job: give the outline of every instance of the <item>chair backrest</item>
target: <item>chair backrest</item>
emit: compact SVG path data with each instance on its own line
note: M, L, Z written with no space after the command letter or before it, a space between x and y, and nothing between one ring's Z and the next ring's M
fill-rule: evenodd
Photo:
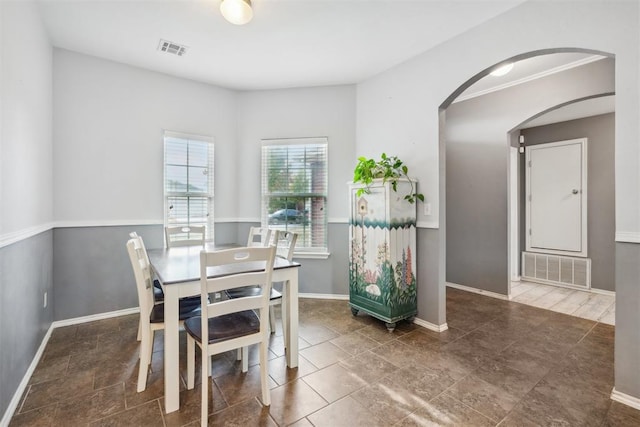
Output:
M293 257L298 234L293 232L287 231L279 231L277 235L276 246L277 244L277 256L281 258L287 259L288 261L292 261Z
M128 241L126 245L127 249L134 273L136 284L141 314L141 318L149 318L150 312L154 305L153 282L149 260L141 237L137 236Z
M169 248L183 246L205 246L206 227L203 225L192 225L190 226L169 226L165 227L166 246Z
M247 247L216 251L201 251L200 260L200 269L202 320L201 324L203 337L208 337L208 318L249 310L259 310L260 322L260 332L268 335L268 322L272 272L274 263L276 250L275 245L266 247ZM208 298L209 293L224 293L225 291L246 286L259 286L263 291L258 295L245 296L219 301L212 299L213 302L209 303ZM211 278L207 277L208 267L221 267L229 273L219 277Z
M248 241L247 246L250 247L266 247L272 242L274 237L273 233L277 233L277 230L272 230L266 227L250 227Z

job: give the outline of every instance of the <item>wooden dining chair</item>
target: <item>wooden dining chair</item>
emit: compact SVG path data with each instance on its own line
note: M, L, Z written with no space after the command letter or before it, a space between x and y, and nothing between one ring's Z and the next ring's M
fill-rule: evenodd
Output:
M190 246L204 246L206 235L206 227L203 225L192 225L188 226L169 226L165 227L165 231L166 247L171 248L171 247Z
M202 251L200 257L200 275L202 315L185 320L185 329L187 333L187 389L193 389L195 378L195 345L199 346L202 352L201 363L201 425L206 427L208 415L208 389L211 366L210 356L255 344L260 345L260 369L262 396L262 401L265 406L270 406L267 357L269 337L268 326L269 294L276 251L274 246L268 247L248 247L209 252ZM260 294L208 303L207 296L211 293L224 292L241 287L259 287ZM219 277L209 278L207 274L210 267L221 267L227 270L227 274ZM250 263L261 267L250 272L233 272L235 268L241 268Z
M146 389L147 375L151 361L154 336L156 330L164 329L164 303L156 304L154 300L152 279L150 263L141 237L137 236L127 241L126 246L134 273L140 310L139 339L141 343L139 355L140 359L137 388L139 393ZM200 314L200 299L188 301L180 300L179 319L183 321L188 318Z

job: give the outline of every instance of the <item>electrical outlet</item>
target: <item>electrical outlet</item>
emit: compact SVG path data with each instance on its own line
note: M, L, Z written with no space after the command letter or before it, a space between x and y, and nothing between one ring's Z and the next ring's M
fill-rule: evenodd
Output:
M424 203L423 206L423 214L426 216L431 215L431 204L429 203Z
M48 294L45 290L43 298L43 308L46 308L48 304Z

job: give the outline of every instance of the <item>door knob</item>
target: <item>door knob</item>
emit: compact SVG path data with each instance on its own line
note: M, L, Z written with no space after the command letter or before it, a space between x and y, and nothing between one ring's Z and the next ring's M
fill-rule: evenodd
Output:
M572 192L574 194L578 194L579 192L579 190L575 189L573 189Z

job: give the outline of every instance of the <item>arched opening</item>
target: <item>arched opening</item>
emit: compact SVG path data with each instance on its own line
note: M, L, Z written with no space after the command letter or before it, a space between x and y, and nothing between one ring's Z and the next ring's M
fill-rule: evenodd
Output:
M520 224L523 217L513 218L514 203L518 203L519 189L516 185L519 171L511 166L519 159L519 131L528 122L561 107L596 97L612 94L615 88L613 55L588 49L561 48L535 51L514 56L481 71L461 85L445 100L440 109L440 158L441 174L440 189L441 225L444 237L440 252L443 271L441 287L458 284L465 289L509 300L512 277L519 276L521 267L514 260L519 248L513 238L514 233L524 239ZM494 70L507 63L520 64L531 58L577 53L601 58L550 72L528 80L468 98L469 89L488 76Z

